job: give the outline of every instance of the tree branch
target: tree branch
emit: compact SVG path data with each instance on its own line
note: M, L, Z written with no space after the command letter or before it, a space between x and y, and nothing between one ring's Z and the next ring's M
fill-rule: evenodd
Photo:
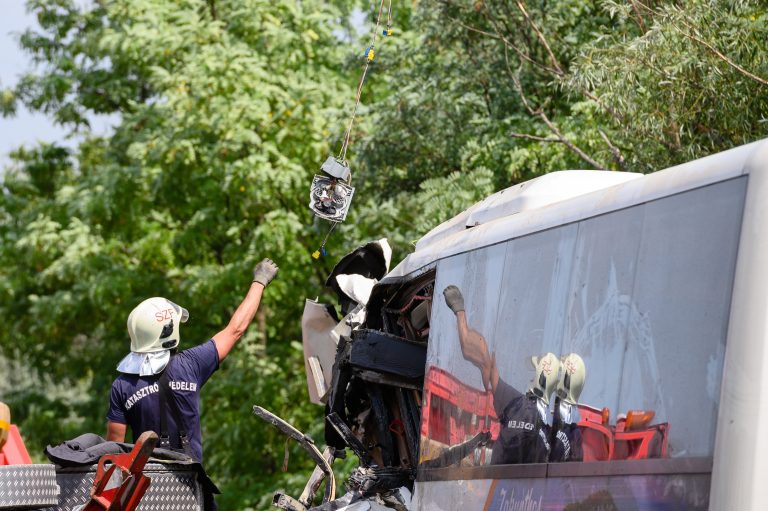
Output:
M547 143L563 143L559 138L542 137L533 135L512 132L507 134L511 137L515 138Z
M505 58L505 64L506 70L512 81L524 107L531 117L539 117L547 126L552 133L556 137L554 140L548 139L540 141L550 143L556 141L563 144L576 154L584 161L588 163L597 169L606 169L606 166L598 162L587 154L566 138L558 128L550 120L542 108L534 109L528 100L523 90L522 85L517 76L512 70L509 61L509 56L506 45L504 54ZM518 138L527 138L532 136L526 137L515 137Z
M207 0L207 2L209 6L211 16L213 20L217 20L217 14L216 9L215 0Z
M636 0L630 0L630 3L635 14L637 19L638 25L642 32L646 32L646 27L643 18L637 5L635 1Z
M534 65L545 71L557 76L563 72L536 61L518 47L510 42L506 37L502 35L495 18L486 14L486 19L494 27L495 33L490 32L467 25L455 18L448 17L453 21L465 29L500 41L507 47L512 49L521 59ZM609 106L603 103L601 99L591 92L581 87L583 93L586 97L594 102L620 123L624 122L624 116Z
M492 18L487 18L494 26L496 33L489 32L467 25L455 18L450 17L448 18L467 30L495 39L499 40L506 46L510 48L522 59L544 70L553 74L558 74L558 71L535 60L515 45L511 43L508 39L501 34Z
M593 93L581 87L583 94L589 99L593 101L601 108L607 112L620 124L624 122L625 118L622 114L613 108L605 104L600 97L597 96Z
M524 106L531 116L538 117L543 121L557 139L583 160L597 169L604 170L608 168L591 157L569 140L563 134L548 117L542 108L534 109L530 104L524 93L519 79L515 76L512 80Z
M607 136L602 129L598 128L598 131L601 137L609 148L615 159L621 171L625 171L625 160L618 147L613 144Z
M528 14L524 4L521 0L517 0L516 3L521 12L537 35L538 38L545 48L558 75L563 75L564 73L548 43L542 32Z
M750 72L734 62L729 58L723 54L710 44L692 33L686 32L677 27L674 28L690 39L704 46L708 49L720 59L743 75L758 82L763 85L768 85L768 80L760 77ZM694 30L692 26L684 20L680 20L688 29L692 31Z

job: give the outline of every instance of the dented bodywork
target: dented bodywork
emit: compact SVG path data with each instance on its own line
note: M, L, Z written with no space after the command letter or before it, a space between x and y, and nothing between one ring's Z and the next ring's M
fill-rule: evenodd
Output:
M404 510L409 506L418 463L420 416L434 278L434 272L428 272L404 286L396 283L382 286L379 282L389 271L391 250L385 238L362 246L346 256L336 265L326 283L338 296L341 319L337 315L335 306L307 299L302 320L303 342L308 389L311 401L325 406L325 460L331 465L335 457L344 457L347 448L358 457L360 464L352 473L346 483L347 494L337 499L329 498L328 488L320 506L310 507L314 490L319 488L318 477L327 473L314 451L318 467L298 500L278 492L273 502L276 507L292 510L314 509L318 510L391 508ZM316 451L313 442L294 433L290 436ZM261 412L265 419L277 426L279 419L269 419Z
M325 406L325 441L330 459L351 450L361 462L345 483L346 494L313 508L355 510L411 507L423 509L636 509L660 506L671 509L717 509L736 501L751 509L754 501L742 498L732 481L746 479L753 489L759 478L750 471L754 461L741 447L754 444L759 432L733 434L734 390L749 385L736 377L728 353L764 340L761 321L748 344L741 335L750 319L738 311L749 308L754 278L740 266L757 233L740 229L765 215L755 213L765 201L765 141L646 176L593 173L573 173L547 176L497 193L430 231L416 243L416 249L389 272L384 240L361 247L338 264L327 283L338 295L340 306L308 301L303 323L308 381L312 400ZM297 508L287 497L279 507L306 511L313 499L301 498Z

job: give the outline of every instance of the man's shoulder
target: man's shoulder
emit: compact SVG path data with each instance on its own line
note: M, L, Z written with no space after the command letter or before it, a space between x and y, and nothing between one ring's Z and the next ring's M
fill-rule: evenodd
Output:
M138 380L137 375L127 374L123 373L119 373L117 377L113 381L111 387L113 391L124 394L132 392L137 386Z
M171 366L176 370L192 370L193 368L208 367L218 367L218 355L214 341L212 339L188 349L181 351L171 359Z
M135 383L136 375L129 374L123 373L118 373L117 377L113 381L112 386L116 386L124 384L130 384Z
M179 379L187 381L195 381L200 385L204 384L208 379L218 368L219 364L218 354L215 343L212 339L201 344L183 351L172 357L171 362L169 366L171 379Z
M179 357L186 358L206 358L216 354L216 348L213 339L209 339L209 340L191 348L189 348L180 352L173 358L178 359Z

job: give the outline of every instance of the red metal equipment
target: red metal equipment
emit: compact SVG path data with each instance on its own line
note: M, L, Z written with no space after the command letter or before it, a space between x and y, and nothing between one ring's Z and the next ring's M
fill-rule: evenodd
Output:
M32 462L16 425L9 424L7 441L0 450L0 466L7 465L32 464Z
M125 454L105 455L100 458L91 494L91 499L81 511L134 511L150 485L150 479L142 473L143 469L151 454L158 440L157 434L151 431L147 431L138 438L132 451ZM122 478L120 485L112 488L106 488L117 468L120 470ZM110 467L105 468L108 462Z
M606 461L612 459L614 455L614 439L612 429L609 423L610 417L609 409L605 408L600 409L584 404L577 404L581 419L578 425L581 431L582 439L583 461Z
M610 424L610 414L607 408L599 409L579 403L578 407L581 415L581 420L578 424L581 430L584 461L600 461L634 459L666 458L668 454L668 423L650 424L655 414L652 410L630 410L627 415L619 418L614 426Z
M643 410L630 410L625 417L618 419L614 431L614 439L615 447L613 459L642 459L667 457L669 423L649 424L655 415L655 411Z
M426 373L424 383L424 397L425 403L422 407L421 435L448 445L456 445L483 431L490 431L494 440L498 435L500 426L495 414L492 393L471 387L443 369L433 366Z
M444 369L432 366L427 371L424 382L424 405L422 409L421 436L449 446L460 444L470 437L482 431L490 431L494 440L498 437L500 426L494 410L492 393L474 388L464 383ZM578 423L581 434L584 462L634 459L665 458L668 454L668 423L650 424L655 414L649 410L631 410L614 424L610 424L610 412L608 408L598 408L579 403L578 408L581 419Z

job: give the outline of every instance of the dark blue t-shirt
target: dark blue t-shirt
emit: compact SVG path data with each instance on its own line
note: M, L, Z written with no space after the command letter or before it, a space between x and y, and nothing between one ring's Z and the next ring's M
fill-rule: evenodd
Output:
M218 355L214 341L210 341L182 352L172 357L165 370L168 374L171 393L177 404L193 452L199 461L202 461L202 439L200 421L200 391L211 375L218 369L219 363ZM160 430L159 389L158 381L161 375L143 376L131 374L121 374L112 384L109 410L107 416L108 421L129 425L133 433L134 441L145 431L152 430L159 434ZM169 405L166 413L168 430L172 447L181 448L177 426Z
M493 446L491 464L544 463L548 460L550 449L549 441L551 428L546 421L546 405L530 391L523 394L499 378L494 394L494 408L501 424L499 435Z

